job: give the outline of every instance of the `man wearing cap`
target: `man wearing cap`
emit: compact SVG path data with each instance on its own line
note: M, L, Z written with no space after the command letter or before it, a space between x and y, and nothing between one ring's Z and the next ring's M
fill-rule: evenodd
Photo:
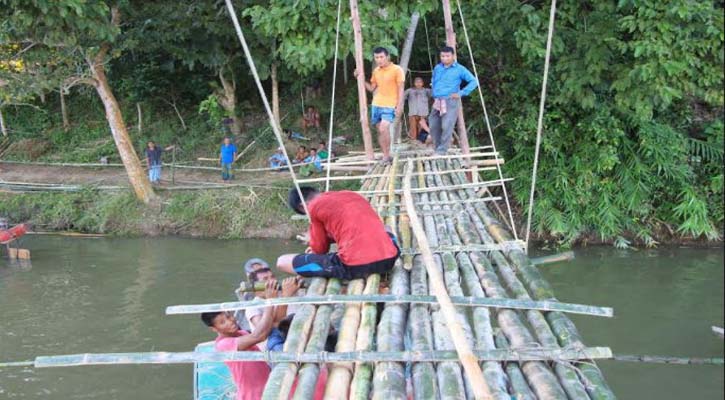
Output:
M285 166L287 165L287 160L285 156L281 147L278 147L274 154L270 156L268 160L270 168L281 170Z
M380 218L365 198L352 191L333 191L322 193L311 187L300 187L310 219L308 251L304 254L288 254L278 257L277 268L285 272L297 274L306 277L317 277L336 278L349 280L364 278L371 274L382 274L391 270L400 253L395 237L387 231ZM297 213L304 214L304 209L298 192L293 187L289 194L289 206ZM337 252L329 252L331 243L337 243Z

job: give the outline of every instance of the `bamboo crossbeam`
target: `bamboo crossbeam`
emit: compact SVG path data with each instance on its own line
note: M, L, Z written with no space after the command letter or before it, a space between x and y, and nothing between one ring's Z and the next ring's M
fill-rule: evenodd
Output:
M328 304L373 303L417 304L437 304L436 296L426 295L398 295L388 294L382 295L346 294L344 295L328 295L282 298L262 299L246 301L188 305L182 305L170 306L166 308L166 315L198 314L205 312L219 312L284 305L291 305L314 304L319 305ZM527 310L558 311L575 314L605 317L613 317L613 309L609 307L603 307L553 301L544 301L481 297L451 296L450 298L453 305L471 307L486 307Z
M562 253L545 256L534 258L531 259L531 263L535 265L543 265L547 264L560 262L565 261L570 261L574 259L575 255L573 251L567 251Z
M493 197L488 197L467 199L456 201L416 201L416 205L424 208L418 212L421 214L434 213L439 210L426 210L424 206L440 206L445 205L482 203L501 200L502 198L498 196ZM388 205L401 208L405 207L405 204L401 203L393 203Z
M79 366L104 365L178 364L184 364L206 362L245 362L264 361L270 363L300 363L361 362L436 362L458 360L457 352L453 351L418 351L384 352L357 351L347 352L321 352L313 353L243 351L239 352L147 352L125 353L90 353L36 357L32 365L36 368L68 367ZM504 349L481 351L472 351L473 358L480 361L524 361L528 360L565 361L613 358L609 347L591 347L579 349L568 349L536 348L521 350Z
M515 178L505 178L503 179L498 179L487 181L468 183L440 186L420 188L411 189L411 193L422 193L446 191L452 190L474 188L482 187L499 186L509 181L511 181ZM387 191L379 190L361 190L356 192L362 194L380 194L387 193ZM394 193L399 194L404 191L401 189L396 189Z
M499 153L497 152L476 152L478 153L462 154L432 155L423 155L413 154L417 157L406 157L406 160L417 160L424 161L437 160L456 159L469 160L477 158L490 157L498 157ZM344 161L336 163L338 165L366 165L375 164L379 162L375 160L362 160L358 161Z
M430 279L430 286L438 301L456 350L464 370L469 380L476 399L483 399L491 397L490 390L482 371L463 332L457 313L447 292L442 274L436 267L425 232L422 226L416 211L411 189L411 175L413 168L413 162L408 160L404 182L404 197L410 220L410 224L419 246L423 250L422 258Z
M385 177L380 174L365 174L363 175L335 176L330 178L329 180L333 181L354 180L363 180L373 178ZM426 171L422 173L414 173L413 176L424 175L424 176L431 175L435 175L451 173L456 173L459 171L445 171L441 172L435 171ZM298 183L312 183L323 182L327 180L324 176L320 178L314 178L298 179ZM489 170L496 170L492 167L490 168L462 169L461 172L469 172ZM335 170L335 164L332 164L332 169ZM362 170L367 171L367 167ZM360 170L358 168L354 171Z
M634 362L663 364L686 365L717 365L721 366L725 364L725 360L722 358L708 358L686 357L655 356L649 355L623 355L617 354L613 356L614 361Z

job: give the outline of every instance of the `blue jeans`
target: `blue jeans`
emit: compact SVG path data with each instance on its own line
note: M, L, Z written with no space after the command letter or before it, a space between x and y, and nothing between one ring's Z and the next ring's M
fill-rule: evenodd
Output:
M270 333L267 340L267 347L268 351L283 351L283 347L284 345L285 339L282 334L277 328L273 328Z
M442 116L438 110L432 109L428 119L430 130L430 134L432 137L436 154L446 154L451 143L454 129L457 121L460 104L460 99L456 99L446 98L446 113Z
M391 107L381 107L372 105L371 110L371 124L376 125L383 120L393 122L395 118L395 108Z
M233 176L232 169L232 163L221 163L221 176L224 181L231 180Z
M149 179L151 183L155 183L160 181L161 171L161 164L157 164L159 165L150 165L148 171L148 173Z

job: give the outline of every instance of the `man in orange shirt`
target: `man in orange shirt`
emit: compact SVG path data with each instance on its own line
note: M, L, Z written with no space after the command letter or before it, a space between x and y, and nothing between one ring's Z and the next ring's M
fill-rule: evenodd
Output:
M390 163L392 159L390 152L391 139L390 132L391 124L394 120L396 115L402 114L403 108L403 99L405 75L401 67L391 62L388 50L382 47L376 47L373 52L375 62L377 66L373 71L370 81L365 84L368 91L374 92L371 110L371 122L378 129L378 138L383 154L383 163ZM359 72L355 70L355 77Z

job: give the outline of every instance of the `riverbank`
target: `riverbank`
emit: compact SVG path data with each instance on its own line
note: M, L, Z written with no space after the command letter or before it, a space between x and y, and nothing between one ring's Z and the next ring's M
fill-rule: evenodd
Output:
M306 228L305 220L292 220L292 213L286 206L287 186L280 181L278 185L270 187L232 187L228 189L177 191L158 190L161 201L153 206L146 206L138 202L130 191L100 191L90 187L76 192L42 192L34 193L0 192L0 217L6 218L12 223L29 223L33 231L56 232L74 232L134 237L178 236L204 238L231 239L265 238L291 239ZM723 241L681 236L661 228L656 238L658 244L664 246L721 247ZM568 245L580 247L591 245L621 245L616 238L604 239L595 233L591 233ZM568 246L551 234L536 238L537 248L554 249ZM634 235L622 236L627 241L626 246L643 248L648 246ZM515 218L520 221L525 220L516 212Z
M305 228L302 221L292 220L286 205L286 188L234 188L218 190L199 190L183 192L168 192L160 191L161 201L154 206L146 206L137 201L131 191L101 191L90 189L67 193L0 193L0 215L12 223L29 222L33 231L66 231L107 234L115 236L179 236L232 239L239 238L271 238L290 239Z

